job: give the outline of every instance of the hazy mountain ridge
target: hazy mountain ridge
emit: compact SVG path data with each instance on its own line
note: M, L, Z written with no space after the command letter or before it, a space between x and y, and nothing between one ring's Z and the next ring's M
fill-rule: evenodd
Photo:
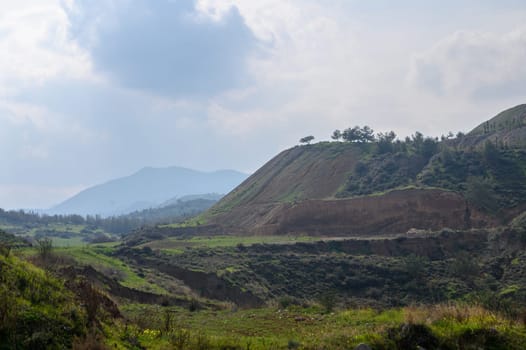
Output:
M47 211L50 214L57 214L72 213L84 215L100 215L107 216L120 215L152 207L156 207L169 200L185 196L212 193L227 193L246 178L246 174L232 170L223 170L212 172L203 172L180 167L160 168L147 167L132 175L107 182L87 189Z

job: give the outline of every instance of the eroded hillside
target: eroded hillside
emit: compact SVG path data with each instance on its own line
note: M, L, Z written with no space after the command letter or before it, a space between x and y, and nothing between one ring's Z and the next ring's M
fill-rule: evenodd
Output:
M387 145L380 142L324 142L312 145L298 146L280 153L196 221L220 226L226 231L237 233L264 234L304 233L328 235L355 235L401 233L411 229L437 229L445 227L456 229L491 227L508 222L523 210L526 202L526 159L523 147L526 143L526 105L521 105L501 113L466 135L460 134L455 138L433 139L417 133L404 141L390 141Z

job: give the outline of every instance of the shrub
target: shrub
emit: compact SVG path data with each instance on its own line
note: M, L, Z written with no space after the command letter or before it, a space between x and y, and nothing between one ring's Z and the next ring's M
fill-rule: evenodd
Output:
M52 240L48 237L44 237L44 238L39 239L35 242L37 242L37 248L39 257L44 261L48 261L52 254L53 246Z
M324 308L324 312L328 313L332 312L334 308L336 305L336 296L332 293L329 292L322 295L318 298L320 305Z

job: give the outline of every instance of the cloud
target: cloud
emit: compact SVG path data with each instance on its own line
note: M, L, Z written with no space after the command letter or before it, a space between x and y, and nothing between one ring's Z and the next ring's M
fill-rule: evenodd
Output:
M379 131L394 130L402 137L418 130L434 136L452 129L466 131L498 111L523 101L524 93L524 31L510 31L526 18L525 12L502 4L480 5L474 0L464 7L448 0L446 5L423 5L415 0L408 0L394 7L388 0L372 4L356 0L261 0L257 1L235 0L13 0L0 11L0 115L0 161L5 168L0 177L0 207L10 202L29 207L53 205L59 195L70 193L59 189L91 185L131 173L142 167L177 165L206 170L229 168L252 172L278 152L296 144L299 138L313 133L317 140L327 139L334 129L367 124ZM406 79L411 66L411 80Z
M492 32L458 31L453 34L442 39L428 50L415 56L410 73L410 80L417 86L429 92L443 97L454 96L463 96L468 98L477 99L497 98L519 96L526 94L526 64L526 28L522 28L503 34Z
M24 87L36 85L57 77L67 77L86 78L89 74L90 66L88 58L76 44L68 39L67 31L68 23L66 16L54 0L25 0L21 3L15 2L6 4L8 10L4 10L4 3L0 15L0 60L0 97L11 94Z
M181 97L210 96L230 88L239 87L249 79L247 75L247 61L257 47L258 42L235 7L230 7L219 16L211 16L199 10L193 0L184 0L172 1L167 0L151 1L144 0L130 1L123 0L109 1L78 0L65 7L71 23L70 35L90 53L95 69L125 87L147 91L156 94L177 98Z

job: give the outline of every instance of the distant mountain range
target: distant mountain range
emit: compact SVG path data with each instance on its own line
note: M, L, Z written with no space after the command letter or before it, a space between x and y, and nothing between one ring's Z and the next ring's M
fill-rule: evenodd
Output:
M71 214L108 216L121 215L149 208L168 206L182 198L207 198L213 195L217 201L218 194L224 194L229 192L243 181L249 175L233 170L222 170L211 172L203 172L180 167L156 168L146 167L132 175L112 180L103 184L91 187L83 191L46 211L47 214Z

